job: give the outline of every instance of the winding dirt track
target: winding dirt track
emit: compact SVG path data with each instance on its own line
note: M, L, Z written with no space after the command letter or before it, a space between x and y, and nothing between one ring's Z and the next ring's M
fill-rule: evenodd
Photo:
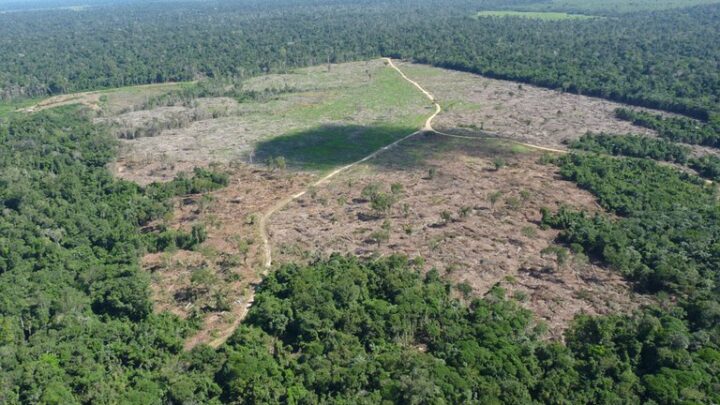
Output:
M371 154L357 161L337 169L326 175L308 187L303 191L293 195L281 201L263 214L259 222L259 230L263 246L264 264L264 268L263 275L267 274L272 265L272 254L267 231L267 223L270 217L276 212L282 209L294 200L305 195L308 189L319 186L325 183L335 176L369 160L413 136L425 132L436 132L442 135L446 135L435 131L432 127L432 122L437 115L442 112L442 108L435 100L434 96L416 82L406 76L393 62L390 58L384 58L388 65L395 70L407 81L416 87L432 102L435 107L435 111L425 122L423 128L379 149Z
M355 162L336 169L310 185L303 190L280 201L262 214L258 222L258 231L262 246L263 258L263 266L262 277L266 276L272 267L272 252L267 227L268 220L277 212L283 209L290 203L306 194L310 188L314 188L320 186L339 174L347 171L356 166L374 158L385 151L418 134L430 132L443 136L464 139L481 139L480 137L464 136L445 133L433 129L432 121L442 112L442 108L433 95L415 81L411 79L400 69L394 63L391 58L383 58L389 66L400 74L402 78L413 85L431 101L435 108L434 113L425 120L423 128L379 149L367 156ZM208 345L216 348L225 342L232 334L244 317L254 300L255 293L252 289L246 303L245 313L237 318L233 323ZM539 150L558 153L567 153L567 151L523 143L498 136L487 134L492 137L505 139L516 144Z

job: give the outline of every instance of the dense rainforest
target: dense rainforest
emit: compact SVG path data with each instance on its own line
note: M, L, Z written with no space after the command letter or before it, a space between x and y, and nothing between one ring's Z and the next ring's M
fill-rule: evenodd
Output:
M618 108L615 113L617 118L631 122L635 125L656 131L660 137L676 142L714 147L720 147L720 118L713 119L709 122L702 122L684 117L666 117L656 114L624 108Z
M560 241L622 273L644 291L656 293L693 336L701 337L700 350L717 350L720 336L720 303L717 242L720 232L720 212L714 186L701 181L696 177L656 163L652 160L633 158L616 159L600 155L585 154L565 156L558 161L563 176L596 195L601 205L618 217L616 218L563 209L556 213L544 212L543 223L561 229ZM669 391L686 379L677 374L665 386ZM717 360L712 360L708 369L710 375L718 376ZM680 397L674 397L666 403L680 402ZM688 357L688 366L699 365ZM689 349L693 345L689 341L681 344Z
M600 133L600 134L587 133L578 139L570 142L568 146L573 149L619 156L642 158L675 163L689 167L702 177L715 181L720 180L720 157L711 154L707 154L697 157L691 157L691 150L686 146L668 140L628 134L618 135ZM685 134L682 138L689 138L693 136L687 132L675 131L679 134ZM692 128L700 128L699 125Z
M310 5L297 0L251 1L229 2L175 2L171 8L161 3L122 2L79 9L57 9L0 14L0 98L32 97L106 87L193 79L206 76L243 76L290 70L294 67L386 56L409 58L426 63L622 101L678 112L705 120L718 110L720 87L720 5L702 5L692 8L634 12L591 19L550 21L525 18L474 18L478 9L498 7L499 1L474 2L459 0L405 2L328 0ZM520 1L517 6L543 2Z
M166 214L168 197L221 187L228 181L222 174L199 170L193 175L143 189L134 184L114 179L105 166L114 157L115 145L107 131L92 124L89 114L75 107L67 107L33 115L14 118L0 125L0 356L0 403L148 403L164 393L157 377L174 378L175 372L163 367L175 367L184 337L194 326L167 314L152 315L147 273L141 271L138 262L141 252L170 246L179 240L188 248L201 241L204 232L199 228L187 233L175 232L172 239L159 248L157 240L168 240L168 235L141 234L140 226Z

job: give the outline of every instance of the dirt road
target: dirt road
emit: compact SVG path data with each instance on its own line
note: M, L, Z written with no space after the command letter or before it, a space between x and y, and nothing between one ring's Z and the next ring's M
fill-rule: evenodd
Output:
M383 58L388 62L389 66L395 70L407 81L416 87L433 103L436 109L435 113L427 119L422 131L431 132L444 136L463 139L478 139L475 137L450 134L435 130L432 126L432 122L442 111L441 105L436 101L434 96L425 89L418 83L410 78L400 69L396 66L390 58ZM509 142L535 149L540 150L558 153L567 153L567 151L530 144L523 143L508 139ZM507 139L490 133L486 135L496 138Z

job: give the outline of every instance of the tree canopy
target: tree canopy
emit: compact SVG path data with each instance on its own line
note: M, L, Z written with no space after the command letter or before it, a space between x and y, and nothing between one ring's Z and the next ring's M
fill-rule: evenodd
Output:
M337 0L315 3L281 0L266 2L176 2L170 7L165 3L124 2L76 10L58 9L0 14L0 98L33 97L82 90L171 81L192 80L201 77L237 77L290 70L295 67L356 60L382 56L410 58L425 63L621 101L673 111L706 120L719 109L720 77L716 64L720 54L720 5L706 5L678 10L644 11L588 20L545 21L522 18L472 18L479 8L492 7L492 2L479 3L462 0L403 2ZM543 3L523 0L516 5Z

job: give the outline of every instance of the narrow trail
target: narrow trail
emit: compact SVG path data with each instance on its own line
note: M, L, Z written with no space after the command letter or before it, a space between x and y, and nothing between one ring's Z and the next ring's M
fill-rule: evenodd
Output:
M129 90L130 89L139 90L168 87L185 83L197 83L197 80L185 82L171 82L155 83L123 87L113 89L99 90L75 93L63 94L47 97L28 107L16 109L17 112L32 113L64 105L77 104L81 104L94 111L101 111L100 100L101 96Z
M262 246L263 266L262 277L266 276L272 268L272 251L268 231L268 221L274 214L283 209L293 201L303 196L311 189L322 185L337 175L347 171L354 167L374 158L385 151L418 134L431 132L442 136L463 139L484 139L479 137L457 135L445 133L435 130L432 126L433 120L442 112L442 108L433 95L418 83L410 78L389 58L382 58L387 62L388 66L398 72L402 78L414 86L425 95L435 107L434 113L428 117L421 129L395 141L381 148L357 161L336 169L309 185L302 191L292 195L280 201L262 214L259 219L257 227ZM251 289L250 294L246 302L244 313L240 316L226 329L221 332L209 345L216 348L222 344L229 338L245 316L249 307L254 303L255 291ZM535 149L558 153L567 153L567 151L528 144L489 134L489 137L503 139L513 143Z
M267 228L267 223L272 215L285 207L291 202L305 195L310 188L319 186L325 183L337 175L346 171L373 158L387 150L408 139L418 134L425 132L436 132L432 127L432 122L438 114L442 113L442 108L435 100L434 96L417 83L405 75L393 62L390 58L383 58L391 68L395 70L407 81L412 84L422 92L433 104L435 108L435 112L425 121L423 128L391 143L381 148L361 159L345 166L336 169L310 185L305 190L295 194L279 202L263 214L259 221L258 227L263 247L264 265L263 275L265 275L272 265L272 255Z
M442 112L442 108L433 95L425 89L418 83L407 76L402 70L398 68L390 58L383 58L388 62L389 66L395 70L407 81L412 84L422 92L434 105L436 109L435 113L428 118L423 128L423 132L432 132L442 136L463 139L482 139L479 137L465 136L446 133L436 130L432 126L432 121ZM551 148L520 142L497 135L488 133L487 136L494 138L501 139L520 145L535 149L540 150L558 153L568 153L564 150Z

